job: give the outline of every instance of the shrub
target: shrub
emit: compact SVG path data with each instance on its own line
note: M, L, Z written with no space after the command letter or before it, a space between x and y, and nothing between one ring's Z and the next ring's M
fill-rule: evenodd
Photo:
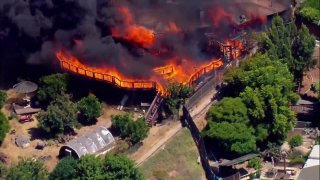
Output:
M46 101L49 102L56 99L58 95L59 95L64 92L66 92L68 83L68 78L67 74L61 74L57 73L59 74L54 74L46 76L40 78L39 83L39 89L37 93L37 97L42 101Z
M35 179L35 180L39 179L44 180L48 178L48 172L46 168L42 162L36 160L30 159L21 159L17 165L10 168L7 176L6 179L13 180L24 180Z
M82 117L82 123L89 124L96 122L96 118L97 118L101 115L102 109L101 103L99 101L97 97L93 95L89 95L88 97L85 97L80 100L77 104L77 108L80 112Z
M62 159L61 159L53 171L50 175L49 178L50 180L63 179L72 179L76 178L77 172L76 170L77 160L76 160L71 157L66 157Z
M303 139L301 135L297 135L293 136L290 140L289 143L291 147L296 147L302 145L303 141Z
M7 95L5 91L0 90L0 110L2 108L4 104L7 99Z
M257 170L257 169L261 169L262 167L262 162L260 158L259 157L255 157L251 159L251 161L250 159L248 163L249 167L253 168Z
M0 144L1 144L9 130L9 124L7 119L3 113L1 111L0 113Z

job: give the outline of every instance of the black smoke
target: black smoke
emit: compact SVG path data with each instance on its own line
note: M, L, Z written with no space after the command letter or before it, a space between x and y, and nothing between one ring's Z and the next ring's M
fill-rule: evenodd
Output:
M225 25L218 28L212 26L212 19L209 14L218 7L233 15L235 19L245 11L239 0L116 0L0 0L0 50L1 66L9 62L15 62L12 66L28 64L53 64L57 62L55 55L56 50L67 49L84 63L94 67L110 66L120 70L126 75L137 77L145 76L151 73L153 67L166 64L168 57L156 56L149 52L165 47L170 50L168 56L173 55L198 61L207 61L207 57L200 45L206 40L203 36L205 31L214 32L222 40L229 36L231 29L229 24L222 21ZM122 26L125 18L118 12L117 7L127 6L133 14L135 22L153 30L157 33L161 33L169 22L175 22L182 30L181 34L170 34L158 39L153 47L138 47L122 40L111 36L111 28ZM76 41L81 41L81 46L77 45ZM202 16L200 12L205 12Z

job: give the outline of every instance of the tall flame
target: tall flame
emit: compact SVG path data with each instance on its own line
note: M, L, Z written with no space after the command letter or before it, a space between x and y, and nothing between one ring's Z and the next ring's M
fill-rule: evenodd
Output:
M120 27L116 27L112 28L112 36L117 38L121 38L134 43L140 45L144 47L148 47L154 44L155 40L155 38L153 30L151 30L145 27L138 25L134 23L133 17L130 11L127 7L119 7L118 9L119 13L123 16L124 29L120 29Z

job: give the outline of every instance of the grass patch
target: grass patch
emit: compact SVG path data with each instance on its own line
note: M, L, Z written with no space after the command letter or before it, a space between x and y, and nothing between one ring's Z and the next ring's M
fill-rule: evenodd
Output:
M155 179L160 180L164 179L187 180L201 179L202 174L203 170L200 164L197 164L198 152L190 133L187 129L183 129L177 133L166 145L164 149L156 153L156 154L141 165L140 168L146 179Z

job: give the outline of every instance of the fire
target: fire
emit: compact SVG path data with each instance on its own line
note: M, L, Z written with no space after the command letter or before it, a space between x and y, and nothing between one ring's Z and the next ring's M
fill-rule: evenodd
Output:
M170 32L177 33L182 31L181 28L176 25L177 24L173 22L169 22L166 28L165 29L166 32Z
M215 8L210 11L210 16L212 20L212 22L214 27L217 28L221 25L221 22L227 20L228 23L231 24L235 24L233 19L232 15L224 10L223 8L219 7L217 8Z
M133 43L138 44L144 47L148 47L154 44L155 40L155 36L153 30L151 30L145 27L138 25L134 23L133 17L130 11L127 7L122 7L118 8L119 13L123 16L123 21L124 27L115 27L111 29L112 36L114 37L123 39Z
M159 78L160 77L155 75L150 77L145 80L136 79L134 78L126 77L116 70L110 67L106 68L96 68L92 67L82 64L80 60L67 51L60 50L56 52L56 56L60 63L62 68L71 72L91 78L92 78L110 83L122 88L135 89L156 89L160 94L165 95L166 91L162 82ZM181 83L188 84L192 83L198 79L202 75L222 66L223 64L222 59L213 60L208 64L197 67L191 68L193 64L190 60L183 60L180 65L172 64L160 67L154 68L153 71L157 74L161 75L164 79L168 80L173 79ZM173 59L170 63L174 63Z

